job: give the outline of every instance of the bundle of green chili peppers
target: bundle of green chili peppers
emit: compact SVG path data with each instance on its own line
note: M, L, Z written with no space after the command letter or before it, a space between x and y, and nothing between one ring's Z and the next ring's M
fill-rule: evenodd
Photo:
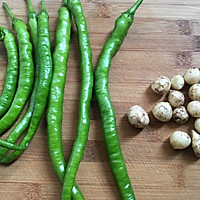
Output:
M62 200L85 199L75 182L75 178L87 142L90 123L89 114L94 82L94 91L97 101L101 117L105 144L110 165L112 171L119 189L122 200L134 200L135 197L122 155L117 132L115 115L113 107L110 99L108 87L108 74L112 59L120 47L133 21L135 12L143 0L139 0L116 20L114 28L103 49L97 65L95 73L93 74L92 55L86 21L80 0L64 0L58 12L58 23L56 32L54 50L51 55L51 50L49 27L49 17L45 7L44 0L41 0L41 10L38 15L34 9L30 0L26 0L28 7L28 20L30 31L30 35L23 21L15 17L6 3L2 3L12 21L13 28L16 33L18 42L18 48L13 36L10 31L0 26L0 38L4 43L8 57L8 63L4 87L0 99L0 135L11 127L18 118L29 98L30 98L28 109L21 120L16 124L14 128L5 140L0 139L0 163L10 163L17 159L27 148L38 127L46 106L48 110L46 114L49 152L52 162L53 167L59 179L63 185L62 194ZM77 35L79 43L81 80L81 87L79 107L79 120L77 130L77 134L68 163L67 164L64 158L62 143L62 127L63 95L65 86L71 29L71 19L73 16L77 31ZM24 136L19 144L15 144L18 140L20 135L25 132ZM7 155L9 149L14 150Z

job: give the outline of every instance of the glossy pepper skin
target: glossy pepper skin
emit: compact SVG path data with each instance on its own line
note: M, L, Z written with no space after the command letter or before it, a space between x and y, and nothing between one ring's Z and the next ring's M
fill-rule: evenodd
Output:
M23 150L27 149L28 145L28 142L25 147L19 145L13 144L4 140L0 139L0 146L3 147L13 150Z
M30 41L30 37L25 24L20 20L14 17L6 3L3 3L3 5L12 20L13 28L16 31L19 48L19 76L18 87L15 96L11 105L9 109L5 115L1 118L0 123L0 134L1 134L11 127L17 119L22 111L29 97L32 90L33 83L34 77L34 68L32 54L32 45Z
M37 48L37 15L33 8L31 3L30 0L27 0L29 10L28 19L30 30L31 38L34 50L35 71L35 76L34 85L30 99L29 107L28 108L26 113L23 117L17 124L11 132L6 139L6 141L14 144L18 139L21 134L27 129L30 123L30 122L34 107L35 99L36 94L38 85L39 62ZM0 148L0 160L6 155L9 149L7 148L2 148L4 147Z
M111 65L111 59L116 53L120 47L133 21L133 18L136 10L142 2L142 0L138 0L135 5L125 12L121 14L121 16L116 20L114 29L111 34L106 43L102 51L101 55L99 59L95 73L95 84L94 86L95 94L100 112L102 123L105 144L110 166L114 176L120 192L121 198L124 200L134 200L135 198L134 194L128 174L126 168L125 163L121 151L117 130L116 123L116 119L113 107L110 98L108 87L108 75L109 69Z
M6 73L5 81L4 83L4 87L0 97L0 117L2 117L6 112L9 108L11 104L14 97L17 85L18 75L18 51L14 36L13 36L11 32L5 28L1 27L0 28L0 40L3 41L7 53L8 63Z
M71 12L75 22L77 30L79 45L80 54L81 82L81 90L79 106L79 118L78 125L77 136L75 140L70 158L68 163L66 169L63 187L62 192L62 200L66 200L71 199L71 193L77 171L82 158L88 137L89 128L90 122L89 114L90 106L90 102L92 97L93 79L93 74L92 55L89 40L86 21L83 12L81 4L79 0L68 0L67 5Z
M46 105L47 99L49 93L49 89L52 75L52 61L50 47L50 37L49 33L48 14L45 7L44 0L41 1L42 7L41 11L38 15L38 18L37 45L40 66L39 75L39 79L37 91L34 104L34 108L28 130L25 136L20 143L21 146L24 146L27 142L29 143L33 137L36 132L42 116ZM0 163L10 163L20 156L20 155L24 152L20 150L16 150L1 160L0 159Z
M55 46L54 51L52 56L53 68L53 72L49 95L48 100L47 112L46 116L47 122L48 146L49 152L54 170L59 178L59 180L63 183L66 164L63 152L62 141L62 119L63 107L62 109L63 101L63 97L65 85L66 76L67 68L67 63L69 51L69 47L71 31L71 17L68 9L66 6L65 0L63 6L59 9L58 14L58 24L56 32L55 41ZM74 184L72 191L72 199L75 199L79 200L84 199L81 192L78 187Z

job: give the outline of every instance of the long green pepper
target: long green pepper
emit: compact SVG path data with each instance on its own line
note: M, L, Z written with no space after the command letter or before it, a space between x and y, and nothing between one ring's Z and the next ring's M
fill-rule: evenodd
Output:
M19 76L18 87L14 98L10 108L0 121L0 135L4 132L13 125L13 124L17 119L22 111L27 101L32 90L34 75L34 68L32 56L32 45L30 41L30 37L25 24L19 19L15 18L13 14L11 12L7 4L4 1L3 5L12 20L13 28L16 31L19 48Z
M11 132L6 139L7 142L14 143L18 140L19 136L27 129L30 123L30 122L34 107L36 93L37 91L38 83L39 63L38 55L37 50L37 15L33 8L31 3L30 0L27 0L28 4L29 12L28 16L28 20L29 24L31 37L34 49L35 59L34 58L35 64L35 76L34 85L30 99L30 101L28 109L26 113L23 117L17 124ZM6 155L9 149L7 148L0 148L0 160Z
M66 77L67 65L68 56L69 50L69 46L71 27L71 19L68 9L63 5L59 10L58 24L56 34L55 43L55 47L52 58L53 64L53 72L49 95L48 99L47 116L47 125L48 141L48 145L50 156L52 161L53 167L59 178L61 182L63 182L65 169L66 165L63 153L62 146L62 113L63 97Z
M40 121L44 111L46 105L47 99L49 93L49 89L52 75L52 61L50 47L50 42L48 14L45 7L44 0L41 1L42 8L39 14L38 15L38 21L37 42L38 52L40 68L39 75L39 80L36 97L35 98L34 108L29 127L27 132L25 136L20 143L21 146L25 145L28 142L30 142L37 130ZM0 161L0 163L9 163L16 159L18 157L24 152L20 150L16 150Z
M95 83L94 87L95 91L95 94L100 112L102 122L104 137L105 144L110 165L112 171L119 189L121 196L122 200L135 200L134 194L124 161L121 151L117 130L116 123L116 119L113 107L110 98L108 87L108 75L109 69L111 65L111 59L116 53L120 47L133 21L135 12L142 2L144 0L138 0L132 7L125 12L121 14L121 16L117 19L115 23L115 27L110 36L103 49L100 57L98 62L95 74Z
M81 90L79 106L79 119L77 132L77 136L75 140L70 158L66 168L64 182L62 192L62 200L71 200L72 192L72 188L75 181L75 177L80 163L82 158L88 137L89 128L90 122L89 114L90 106L90 102L92 97L93 79L93 74L92 55L87 28L86 20L83 12L80 0L68 0L67 5L71 12L73 16L77 29L79 43L80 55L81 80Z
M63 183L66 165L62 147L62 117L63 107L62 109L63 101L63 97L65 85L67 68L67 63L69 51L69 47L71 31L71 17L68 9L66 6L66 0L63 5L58 11L58 24L56 32L55 42L55 46L52 58L53 66L53 73L52 78L48 100L47 114L46 119L47 117L47 122L48 144L49 152L54 170L58 176L61 182ZM72 199L80 200L84 199L81 192L77 186L78 185L74 185L72 189Z
M18 51L14 36L13 36L11 32L5 28L1 27L0 28L0 40L3 41L7 54L8 62L3 90L0 97L0 117L1 117L6 113L10 106L14 97L17 85L18 75Z

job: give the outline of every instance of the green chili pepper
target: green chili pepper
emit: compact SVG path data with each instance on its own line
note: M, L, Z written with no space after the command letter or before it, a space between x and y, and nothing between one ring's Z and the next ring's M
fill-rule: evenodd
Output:
M47 115L47 123L48 143L49 151L54 169L58 176L62 183L64 178L65 166L66 166L62 148L62 112L63 98L65 83L67 67L67 63L69 50L69 46L71 30L71 18L68 9L63 5L59 10L58 24L56 32L55 44L55 48L52 56L53 66L53 73L48 100Z
M13 101L8 111L3 117L0 121L0 134L1 134L7 130L17 119L22 111L23 108L27 101L32 90L34 75L34 68L32 56L32 45L30 42L30 37L25 24L20 20L14 17L14 16L11 12L7 4L4 1L3 5L12 20L13 28L16 31L17 35L18 42L19 48L19 78L18 87Z
M25 145L28 142L30 142L36 132L45 108L51 80L52 72L52 62L50 48L50 39L49 32L48 19L48 15L45 7L44 0L42 0L41 3L42 7L41 11L38 15L38 21L37 42L38 52L40 68L39 73L39 79L37 91L35 99L33 114L32 115L30 124L27 132L25 136L20 143L21 146ZM24 152L20 150L16 150L6 157L0 160L0 163L9 163L16 159L18 157Z
M4 86L2 93L0 97L0 117L4 115L9 108L11 104L15 94L17 84L18 76L18 51L14 36L13 36L11 32L5 28L1 27L0 28L0 41L1 39L4 43L7 54L8 62L6 73L6 76Z
M64 181L62 193L62 199L64 200L68 199L70 200L72 195L72 187L74 183L76 174L81 160L88 137L90 121L89 117L90 103L92 97L93 79L93 74L92 55L89 40L86 21L83 12L80 0L67 0L67 4L72 14L77 28L81 61L80 65L81 69L81 77L82 81L81 86L81 90L79 108L79 120L78 124L77 137L74 143L71 156L68 163L66 168Z
M35 99L36 94L38 85L38 76L39 66L37 48L37 15L33 8L31 3L30 0L27 0L28 4L29 12L28 16L28 20L30 28L31 37L34 49L35 59L35 78L33 90L30 99L30 101L28 109L26 113L21 120L17 124L12 131L8 136L6 139L6 141L11 143L15 143L19 137L25 130L29 126L30 122L34 107ZM9 149L7 148L0 148L0 160L6 155Z
M116 53L120 47L133 21L134 16L135 12L142 2L144 0L138 0L130 9L123 13L121 15L115 22L115 27L110 36L103 49L100 57L98 63L95 74L95 82L94 86L95 94L100 112L102 123L104 135L104 139L108 157L109 159L110 166L118 186L121 196L123 200L133 200L135 199L133 190L131 184L122 155L117 131L115 113L112 105L110 99L108 87L108 74L111 63L111 59Z
M29 24L31 37L34 49L35 57L35 65L39 64L37 62L38 58L37 53L37 25L38 27L37 22L38 22L37 18L37 14L34 9L30 0L26 0L26 1L28 5L28 22Z
M52 58L53 66L53 73L52 78L48 100L47 115L47 124L48 142L48 146L51 159L54 170L58 176L61 182L63 182L66 165L63 152L62 145L62 117L63 107L62 109L63 101L63 97L66 77L67 67L67 63L69 51L69 47L71 31L71 17L69 11L66 6L66 2L65 0L63 6L59 9L58 14L58 24L56 32L55 42L55 46ZM72 199L76 199L79 200L84 199L78 187L74 184L72 191Z
M27 149L28 145L28 143L24 146L13 144L4 140L0 139L0 146L3 147L8 148L12 150L23 150Z

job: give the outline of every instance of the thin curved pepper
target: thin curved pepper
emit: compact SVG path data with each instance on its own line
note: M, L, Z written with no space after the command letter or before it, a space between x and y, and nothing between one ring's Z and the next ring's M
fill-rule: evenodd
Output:
M36 132L42 116L46 105L47 99L49 93L49 89L52 75L52 61L50 47L50 42L48 13L46 11L44 0L42 0L41 3L42 7L40 12L38 15L38 24L37 39L38 55L40 67L39 74L39 79L36 96L35 99L34 108L29 127L27 132L24 137L20 143L21 146L23 146L28 142L29 144L33 137ZM20 156L23 152L22 150L16 150L4 158L0 160L0 163L10 163Z
M16 31L19 48L19 76L18 87L14 98L10 108L0 121L0 134L4 133L8 128L10 128L17 119L22 111L29 97L32 90L34 75L34 68L32 54L32 45L30 41L30 37L25 24L19 19L15 18L13 14L11 12L7 4L4 1L3 5L12 20L13 28Z
M53 67L53 71L52 78L48 100L47 112L46 116L47 122L48 144L49 152L54 170L59 178L59 180L63 183L66 164L63 152L62 141L62 119L63 107L62 109L63 101L63 97L65 85L66 76L67 68L67 63L69 52L69 47L71 31L71 17L69 11L67 7L67 1L65 0L63 5L58 11L58 24L56 32L55 42L55 46L54 51L52 57ZM79 200L84 199L81 192L77 186L78 185L74 185L72 189L72 199L76 199Z
M65 169L66 165L63 153L62 142L62 116L63 108L62 110L63 101L63 97L66 77L67 67L67 63L69 51L69 46L71 31L71 19L70 14L68 10L64 5L59 10L58 20L58 24L56 32L55 45L54 51L52 57L53 67L53 71L51 84L50 89L48 100L47 112L46 116L47 122L48 144L49 151L52 162L53 167L58 176L60 181L63 182Z
M92 97L93 79L93 75L92 54L89 39L87 28L86 20L83 12L80 0L68 0L67 5L71 12L73 16L77 29L79 43L80 57L81 79L81 90L79 106L79 119L78 123L77 136L74 143L69 161L66 168L64 182L62 192L62 200L71 199L72 193L72 188L75 181L75 177L80 163L82 158L88 137L89 128L90 124L89 112L90 108L90 102Z
M26 150L28 146L28 143L24 146L13 144L4 140L0 139L0 146L3 147L8 148L12 150Z
M5 48L7 53L8 63L7 67L5 80L3 90L0 97L0 117L1 117L6 113L10 106L14 97L17 85L18 77L18 51L14 36L13 36L11 32L5 28L1 27L0 28L0 41L1 39L4 43Z
M114 176L120 192L122 200L135 200L134 194L128 174L126 168L125 163L121 151L117 130L116 123L116 119L113 107L110 98L108 87L108 75L109 69L111 65L111 60L114 56L120 47L133 21L134 16L135 12L142 2L144 0L138 0L132 7L125 12L121 14L121 16L117 19L115 23L115 27L107 41L103 49L96 68L94 90L100 112L101 117L105 143L107 154L112 172Z
M30 29L30 33L32 42L33 43L35 58L35 65L38 65L38 61L36 60L38 60L37 51L37 30L38 30L37 26L38 20L37 18L38 16L34 9L30 0L26 0L26 1L28 5L28 21Z
M17 124L11 132L6 139L6 141L14 144L18 139L21 134L27 129L30 123L30 122L34 107L35 99L36 94L38 85L38 80L39 66L37 48L37 15L31 4L30 0L27 0L29 12L28 15L28 19L30 30L31 37L34 49L34 53L35 69L35 76L34 85L30 99L29 107L28 108L26 113L23 117ZM0 160L6 155L9 149L7 148L0 148Z

